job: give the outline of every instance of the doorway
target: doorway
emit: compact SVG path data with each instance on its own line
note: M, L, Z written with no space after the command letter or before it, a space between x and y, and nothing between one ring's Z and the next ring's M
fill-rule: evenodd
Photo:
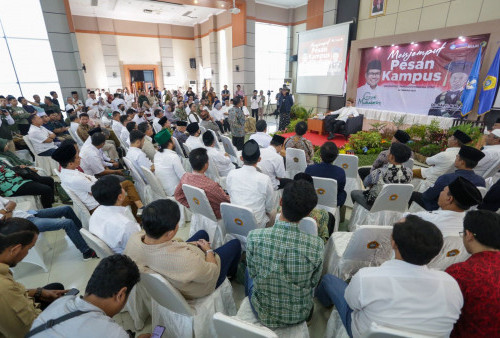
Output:
M129 90L134 94L144 89L147 92L152 89L159 89L158 82L158 66L154 65L124 65L125 86L131 89Z

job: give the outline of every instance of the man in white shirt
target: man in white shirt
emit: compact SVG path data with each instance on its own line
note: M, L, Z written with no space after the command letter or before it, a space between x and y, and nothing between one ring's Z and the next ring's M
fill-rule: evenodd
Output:
M155 132L155 133L159 133L162 129L162 127L159 123L160 120L164 115L163 111L160 109L156 109L154 112L154 117L152 125Z
M145 134L138 130L132 130L130 134L130 147L127 153L126 158L130 160L135 167L137 171L146 182L146 180L141 168L143 166L150 169L154 173L154 166L151 161L147 158L146 154L141 150L144 144Z
M235 169L235 165L231 161L228 154L220 151L215 148L215 138L211 132L207 130L202 137L203 142L207 150L207 153L211 162L215 164L218 170L219 176L224 177L228 175L231 170Z
M285 139L285 138L279 135L275 134L272 138L270 145L267 148L261 149L260 156L261 156L261 160L258 165L262 172L270 177L274 190L278 190L280 183L279 179L285 178L285 172L284 159L281 153ZM264 121L260 120L259 122Z
M137 130L137 125L135 122L131 121L130 121L126 124L125 128L122 129L121 136L120 136L122 140L123 141L130 146L130 132L133 130Z
M251 135L249 139L255 140L259 145L262 148L266 148L268 147L270 143L272 138L271 136L267 134L267 122L262 119L256 122L256 133Z
M214 107L210 113L210 115L213 119L216 124L217 124L219 128L221 133L224 133L224 125L223 127L224 121L224 110L222 109L222 105L221 103L217 103Z
M175 146L172 140L172 137L168 129L164 129L155 135L155 139L159 147L159 151L155 154L154 161L154 165L156 169L155 174L162 184L163 188L168 196L173 196L176 188L185 172L185 170L178 155L175 150Z
M262 228L266 226L269 222L274 222L276 202L276 198L270 178L265 174L258 172L257 165L260 160L260 150L257 142L253 140L249 140L244 146L242 152L242 159L244 163L242 168L230 171L226 180L226 186L232 203L243 206L248 207L253 210L258 226Z
M92 194L96 200L100 205L94 212L89 221L89 231L98 237L106 243L114 253L121 254L125 248L129 237L133 234L141 230L140 226L128 208L122 205L126 197L126 193L120 184L119 178L113 175L109 175L100 178L92 187Z
M68 97L67 99L67 103L65 107L65 110L68 111L72 109L78 114L81 113L82 107L81 105L78 105L74 103L73 97Z
M360 115L359 114L354 106L354 99L348 98L346 102L346 106L336 111L326 114L325 122L325 130L329 132L328 141L334 138L336 133L345 125L348 118L356 117Z
M366 83L358 88L356 97L357 99L357 106L365 108L379 109L384 106L391 106L393 105L390 98L386 97L386 91L384 87L378 85L382 77L381 63L380 60L374 59L369 62L366 69L365 75L365 79Z
M258 122L259 114L259 105L260 97L257 90L255 90L253 91L253 95L251 98L251 106L250 106L252 113L252 117L254 117Z
M116 137L120 137L123 126L120 121L121 113L117 111L114 111L112 114L112 126L111 124L112 129L115 134ZM124 120L128 119L126 115L122 115L125 116Z
M121 98L119 93L116 93L115 92L113 101L111 103L111 107L113 111L119 111L118 106L122 104L125 106L126 106L126 104L125 100Z
M469 181L464 178L459 176L454 181L444 188L439 197L438 201L439 209L434 211L422 211L413 214L436 225L443 235L443 237L454 236L459 236L459 233L463 231L463 220L465 216L465 211L482 202L482 197L478 188ZM406 217L408 213L402 216Z
M83 103L79 98L78 92L76 91L72 91L71 93L73 100L73 104L77 105L78 106L83 108Z
M199 124L195 122L196 123L191 123L187 126L186 130L189 134L190 135L185 142L185 143L189 148L191 151L197 148L203 148L205 147L200 138L201 130L200 132Z
M133 117L132 121L136 123L137 125L143 122L147 122L146 118L144 116L144 112L145 111L141 110Z
M469 143L473 140L469 136L460 130L456 130L453 135L448 138L448 148L444 151L437 154L426 159L426 163L431 167L413 169L414 178L421 178L425 179L425 186L429 187L432 186L439 177L445 174L451 173L455 171L455 160L457 155L460 150L461 146Z
M78 311L84 312L79 315L58 324L52 325L32 336L36 338L47 337L62 337L85 338L95 336L105 337L128 338L129 334L116 322L112 318L120 312L126 304L131 290L138 283L140 276L138 267L129 257L122 255L115 255L102 259L94 271L86 287L83 297L66 295L57 299L36 318L31 327L32 332L41 326L43 327L50 321ZM150 337L150 334L142 334L138 338Z
M104 160L102 152L99 150L104 147L106 139L104 134L100 132L96 132L90 137L92 142L84 144L84 145L80 151L81 163L81 167L87 175L110 175L108 174L122 175L123 174L122 170L118 169L111 169L107 168L107 164ZM119 167L119 163L115 162L110 165L115 168Z
M50 156L58 147L54 144L54 140L57 136L44 127L42 118L37 114L32 115L27 118L31 125L28 132L28 136L33 145L36 154L40 156Z
M500 129L495 129L489 133L486 137L486 144L483 148L482 151L485 155L483 159L479 161L478 165L474 169L474 171L477 175L482 176L495 165L500 158Z
M443 337L449 336L455 323L458 319L464 302L458 283L447 272L430 269L426 266L440 251L443 245L443 237L439 229L433 224L413 215L409 215L399 222L394 224L391 243L395 254L395 259L387 261L378 267L369 267L360 269L351 280L349 284L332 275L325 275L316 290L315 295L326 308L334 304L350 337L361 337L366 333L372 323L394 327L411 333Z
M89 97L86 101L85 104L88 109L89 110L93 110L98 111L99 106L99 102L96 98L95 92L94 91L90 91L89 93Z

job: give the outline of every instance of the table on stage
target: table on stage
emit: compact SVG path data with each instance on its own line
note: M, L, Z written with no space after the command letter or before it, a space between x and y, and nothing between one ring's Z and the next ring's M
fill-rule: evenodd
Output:
M308 132L316 132L320 135L326 134L325 133L325 128L324 119L321 119L309 118L307 122L308 126Z

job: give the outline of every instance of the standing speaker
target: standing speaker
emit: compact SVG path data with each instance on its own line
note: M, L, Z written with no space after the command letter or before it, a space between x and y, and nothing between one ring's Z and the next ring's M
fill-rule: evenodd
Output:
M196 59L194 58L190 58L190 68L195 69L196 69Z

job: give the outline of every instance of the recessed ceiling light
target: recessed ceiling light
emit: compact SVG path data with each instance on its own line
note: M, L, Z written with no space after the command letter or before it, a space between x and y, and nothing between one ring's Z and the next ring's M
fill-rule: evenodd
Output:
M391 44L392 47L396 46L394 45L396 44Z

